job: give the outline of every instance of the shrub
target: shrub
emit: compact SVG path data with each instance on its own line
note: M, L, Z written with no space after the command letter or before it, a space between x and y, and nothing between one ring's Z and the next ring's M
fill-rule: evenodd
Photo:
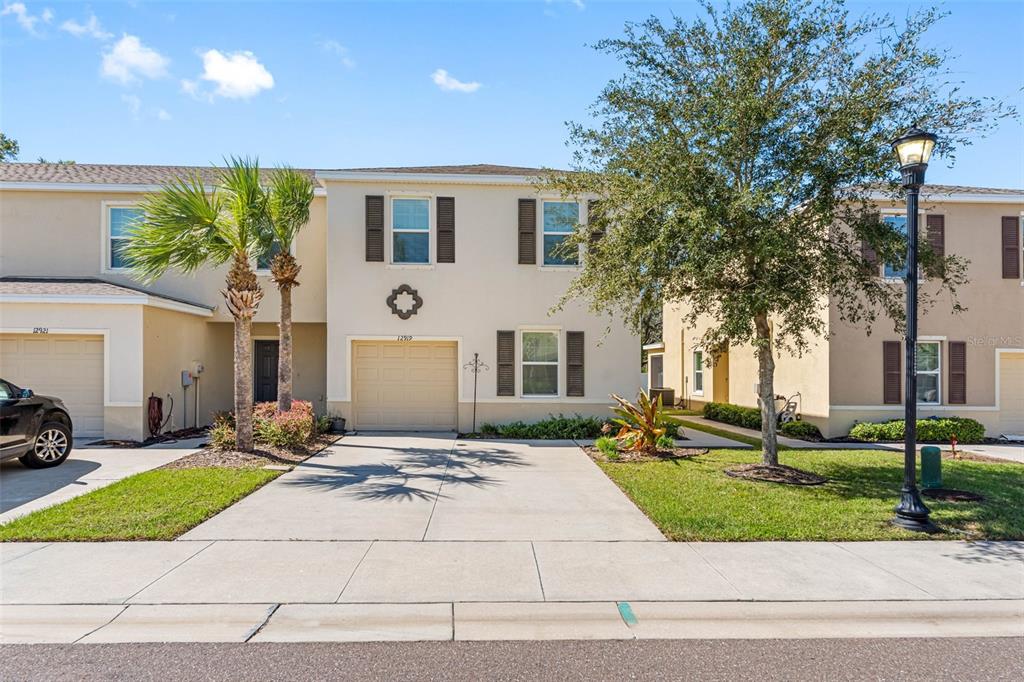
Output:
M955 417L922 419L917 421L917 437L920 442L949 443L954 434L960 443L979 443L985 438L984 426L974 419ZM901 419L878 423L864 422L854 425L849 434L852 439L870 442L881 441L899 441L905 437L905 421Z
M265 402L254 404L253 411L254 440L259 443L286 448L295 448L307 443L316 435L319 422L315 420L311 402L295 400L289 412L277 413L277 402ZM210 441L212 446L221 449L232 449L236 443L234 414L230 412L221 412L214 415L214 422L210 432Z
M215 448L225 450L234 448L236 442L234 426L231 420L217 416L209 433L210 439L210 444Z
M567 417L563 415L557 415L541 421L530 423L520 421L499 425L488 423L481 424L480 433L484 435L512 439L538 439L545 440L584 439L595 438L601 435L604 421L595 417L585 417L578 415Z
M708 419L759 431L761 427L761 414L758 408L743 407L731 404L710 402L705 404L703 410L704 417Z
M793 421L782 424L780 428L781 433L786 436L806 440L822 440L823 438L819 429L814 425L805 421Z
M617 441L614 437L604 436L595 440L595 445L608 459L614 459L618 457L618 445Z
M321 434L327 433L332 430L333 420L329 415L322 415L316 418L316 433Z
M625 444L628 440L627 449L651 452L658 448L659 439L667 435L668 431L677 427L679 421L665 412L660 394L653 402L647 392L640 389L636 405L615 394L610 395L619 405L612 410L619 417L612 420L621 427L616 437Z
M674 438L670 435L666 433L659 437L656 444L659 449L672 450L675 446L675 442Z

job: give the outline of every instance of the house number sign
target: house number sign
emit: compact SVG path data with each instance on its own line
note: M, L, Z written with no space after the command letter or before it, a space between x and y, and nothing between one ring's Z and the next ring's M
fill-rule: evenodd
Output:
M407 284L402 284L397 288L392 290L386 301L393 314L397 315L400 319L405 320L416 314L423 305L423 299L419 296L417 291Z

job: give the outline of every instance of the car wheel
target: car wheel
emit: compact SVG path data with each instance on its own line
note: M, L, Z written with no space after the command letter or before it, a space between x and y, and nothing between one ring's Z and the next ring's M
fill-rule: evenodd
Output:
M46 422L41 427L39 432L34 440L32 448L19 459L24 465L30 468L47 468L59 465L68 457L72 449L72 438L70 430L67 426L59 422Z

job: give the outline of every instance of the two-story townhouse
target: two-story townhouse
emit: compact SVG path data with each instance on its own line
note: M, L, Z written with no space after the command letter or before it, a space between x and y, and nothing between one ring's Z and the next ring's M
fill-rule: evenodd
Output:
M469 430L475 395L478 422L537 419L552 413L606 414L608 393L636 391L636 336L572 303L552 312L586 253L568 258L554 250L572 222L586 222L586 202L539 194L531 182L540 169L480 165L475 166L307 171L317 184L309 225L301 232L294 251L303 269L294 298L295 394L314 403L317 412L343 416L354 429ZM189 277L171 271L149 287L137 283L116 251L141 197L174 177L194 171L213 183L211 170L180 167L33 164L1 164L0 169L0 377L66 400L79 434L141 439L147 434L147 397L163 397L165 414L174 408L168 428L208 423L212 413L232 407L232 320L220 300L225 268L207 268ZM257 265L265 296L253 324L255 400L274 400L276 388L278 297L268 272ZM487 366L476 376L467 365L475 356Z
M960 415L983 422L989 435L1024 433L1024 215L1024 191L931 185L922 189L920 223L923 238L945 252L969 259L968 282L957 294L966 311L954 315L947 295L920 316L917 361L919 417ZM829 333L823 338L811 339L811 349L798 357L776 350L775 393L796 398L803 418L816 424L827 437L844 436L857 421L882 421L903 416L903 342L890 320L881 317L870 332L842 321L834 304L821 305ZM757 407L757 362L750 345L734 344L725 349L702 348L699 341L708 325L707 319L686 328L679 302L665 303L663 343L651 348L656 383L675 389L675 396L696 408L710 401ZM879 197L879 208L884 220L905 228L905 207L884 202ZM895 287L903 287L903 273L890 264L876 262L877 274ZM936 285L922 280L922 288Z

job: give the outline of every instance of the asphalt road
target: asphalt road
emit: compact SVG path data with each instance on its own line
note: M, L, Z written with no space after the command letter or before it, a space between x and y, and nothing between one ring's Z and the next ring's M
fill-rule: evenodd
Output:
M318 680L330 679L409 680L647 680L687 679L712 680L1020 680L1024 674L1024 639L961 639L677 640L617 642L599 641L388 643L348 644L174 644L85 645L0 645L0 677L7 682L22 680Z

